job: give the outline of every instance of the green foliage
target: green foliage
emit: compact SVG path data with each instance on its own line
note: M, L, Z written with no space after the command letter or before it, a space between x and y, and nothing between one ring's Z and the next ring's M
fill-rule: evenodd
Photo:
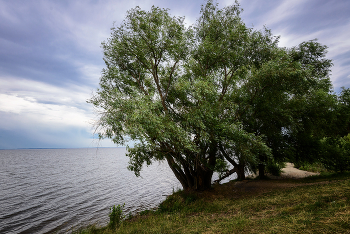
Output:
M175 212L180 210L183 206L183 200L181 196L177 195L172 195L169 197L163 202L159 205L158 210L160 212Z
M193 211L193 210L190 205L196 201L197 201L198 197L195 193L191 192L187 192L181 191L173 194L167 197L167 199L160 204L158 208L158 212L162 213L167 212L178 212L185 209L186 210L190 209L189 210ZM194 205L195 208L198 205Z
M333 135L342 136L340 137L345 136L349 134L350 132L350 88L345 89L343 86L341 92L338 96L338 103L336 111L337 117L337 119L335 123L332 127L334 128L335 132Z
M126 218L127 219L132 219L133 217L132 213L130 212L129 212Z
M295 165L295 167L301 170L310 171L308 172L324 173L328 172L328 171L321 162L316 162L312 163L304 163L301 165Z
M219 158L218 158L215 165L214 171L218 172L219 178L221 178L225 172L229 169L229 165L228 165L227 161L223 160L225 159Z
M209 0L201 8L200 16L195 24L189 28L185 26L183 17L172 17L167 10L152 6L151 11L144 11L137 7L128 11L125 19L120 26L112 28L111 37L102 43L105 64L100 81L100 90L89 100L100 112L97 128L100 138L110 138L117 144L126 144L129 140L137 142L133 148L128 148L127 155L130 159L128 168L138 177L144 164L148 165L155 161L165 160L185 190L205 190L210 188L213 172L225 173L228 162L235 168L239 178L244 179L244 171L256 171L258 164L264 165L270 161L280 162L289 160L295 162L306 160L312 161L318 153L319 142L328 132L327 121L333 118L337 119L334 112L337 99L335 95L330 94L331 86L329 75L331 61L325 58L327 47L313 40L289 49L278 47L279 37L275 37L267 27L260 31L247 27L240 17L241 9L238 2L221 10L213 1ZM345 101L348 95L343 95Z
M348 171L350 170L350 134L347 134L349 135L339 138L333 138L331 137L325 138L321 141L322 145L321 157L321 161L325 167L329 170L337 172L341 172Z
M94 225L90 225L86 227L82 227L77 230L73 230L72 233L73 234L95 234L102 233L102 230L105 228L100 229L98 228Z
M274 176L280 176L282 172L282 170L285 166L285 164L283 163L277 163L273 161L269 162L266 166L266 171Z
M123 209L125 205L124 203L123 205L119 205L115 206L115 205L109 209L111 210L111 211L109 215L110 220L108 224L108 228L113 229L113 230L120 226L120 225L122 221L125 217L123 214Z
M140 212L139 215L143 216L144 215L150 214L152 211L150 210L144 210Z

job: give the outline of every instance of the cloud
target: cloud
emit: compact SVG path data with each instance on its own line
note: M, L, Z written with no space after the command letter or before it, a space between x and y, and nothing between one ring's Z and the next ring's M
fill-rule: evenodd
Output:
M43 148L48 147L52 148L71 147L109 147L116 146L109 139L100 141L94 135L94 130L93 125L96 118L92 106L85 101L91 97L92 89L88 86L80 86L72 84L68 86L62 87L48 84L41 82L13 77L7 77L0 80L0 120L0 148Z
M89 96L86 88L76 86L72 86L68 89L55 86L36 81L23 79L17 79L13 77L0 80L0 113L2 121L0 123L0 130L12 131L21 133L30 132L27 136L42 134L55 131L60 132L62 129L77 128L92 135L91 124L93 118L91 108L85 101ZM41 139L50 139L47 136Z
M185 21L188 26L193 24L199 16L201 4L206 4L205 0L190 1L186 0L172 1L150 0L116 0L94 1L77 0L73 1L33 0L22 1L18 0L0 0L0 119L0 147L21 147L21 143L27 147L56 147L89 145L93 136L92 123L95 117L91 105L85 102L97 87L103 66L101 42L110 37L110 29L115 21L116 26L120 25L129 9L139 6L144 10L150 10L152 5L170 9L169 13L173 16L185 16ZM265 25L272 30L273 35L281 35L280 46L290 47L311 39L318 38L320 43L329 46L328 58L335 60L331 78L336 89L342 86L350 87L350 66L349 62L350 34L350 1L304 0L291 1L287 0L239 0L244 9L242 17L247 26L260 29ZM234 4L234 0L218 0L220 7ZM108 139L104 145L113 146Z
M0 149L32 148L70 148L93 147L116 147L109 139L100 141L95 137L94 137L89 129L76 126L66 126L49 124L43 123L39 120L25 119L18 115L11 113L0 112L0 118L7 122L9 118L11 122L15 121L18 125L12 128L0 129Z
M253 1L243 0L241 1L244 11L242 16L248 26L254 25L256 30L260 28L264 25L271 29L273 34L281 36L279 45L283 47L291 47L296 46L302 42L317 38L320 43L328 46L328 51L327 58L332 59L334 64L331 77L332 82L337 92L341 86L350 87L350 82L347 77L350 71L350 64L347 63L349 57L348 55L340 59L339 55L350 50L350 30L350 16L348 12L350 11L350 1L344 1L305 0L291 1L286 0L282 1L261 1L257 0Z
M42 124L49 124L54 125L67 126L88 127L90 119L85 111L73 106L42 103L38 102L34 97L28 96L21 97L14 95L0 94L0 106L1 112L12 113L19 115L21 118L31 122L39 122ZM9 124L3 122L0 126L2 128L9 127ZM15 124L18 125L18 119ZM62 101L66 101L63 98Z
M340 87L344 86L346 87L350 87L350 80L346 78L350 71L350 41L347 39L350 38L350 31L348 30L350 27L350 19L348 22L344 22L344 24L325 28L314 31L308 34L306 33L304 34L292 33L280 31L281 36L280 45L283 46L289 47L297 45L302 42L317 38L320 43L328 47L328 51L327 58L332 59L334 64L332 68L332 73L331 78L334 88L339 91Z
M79 107L85 106L85 103L91 93L91 90L89 86L83 84L79 85L66 83L64 87L48 84L44 82L15 77L0 77L0 92L18 101L18 99L28 100L32 101L29 103L36 103L41 104L50 103L58 105L63 105L70 106Z

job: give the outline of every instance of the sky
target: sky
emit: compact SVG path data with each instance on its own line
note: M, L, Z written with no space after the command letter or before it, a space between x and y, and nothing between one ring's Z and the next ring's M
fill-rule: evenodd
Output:
M94 126L97 116L93 106L86 102L97 89L104 64L101 43L110 37L110 28L121 23L129 9L139 6L146 11L153 5L168 9L172 16L185 16L185 21L188 26L192 25L199 16L200 8L204 0L91 0L0 0L0 149L35 148L71 148L94 147L111 147L116 146L109 140L98 141L94 135ZM334 64L331 77L335 92L339 92L342 86L350 89L350 0L239 0L240 4L243 9L242 18L247 26L259 30L265 25L275 35L281 36L279 45L283 47L297 46L299 43L317 38L320 43L328 46L327 58L332 59ZM234 4L234 0L218 0L219 8Z

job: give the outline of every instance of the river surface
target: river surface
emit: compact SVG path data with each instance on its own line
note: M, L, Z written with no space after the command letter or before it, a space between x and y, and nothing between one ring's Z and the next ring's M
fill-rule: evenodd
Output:
M84 225L95 223L102 225L109 221L108 215L110 206L125 203L125 213L154 208L170 194L181 186L165 163L155 163L149 167L145 167L138 178L131 172L126 169L128 161L125 148L101 148L97 149L48 149L14 150L0 150L0 233L64 233Z
M106 225L109 220L108 214L111 206L125 203L124 212L132 214L143 210L156 208L166 197L181 186L166 163L155 162L141 171L141 177L136 177L133 172L127 171L128 159L125 148L90 148L88 149L35 149L13 150L0 150L0 233L67 233L89 224Z

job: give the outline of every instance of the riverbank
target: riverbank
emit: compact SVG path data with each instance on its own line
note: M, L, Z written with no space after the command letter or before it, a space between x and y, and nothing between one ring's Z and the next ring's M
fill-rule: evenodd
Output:
M124 221L118 229L114 230L92 227L76 233L287 233L347 233L350 228L350 173L343 174L329 174L309 177L301 179L294 179L282 176L278 179L233 181L221 185L217 185L210 191L199 193L191 193L177 192L167 198L159 207L158 211L145 211Z

